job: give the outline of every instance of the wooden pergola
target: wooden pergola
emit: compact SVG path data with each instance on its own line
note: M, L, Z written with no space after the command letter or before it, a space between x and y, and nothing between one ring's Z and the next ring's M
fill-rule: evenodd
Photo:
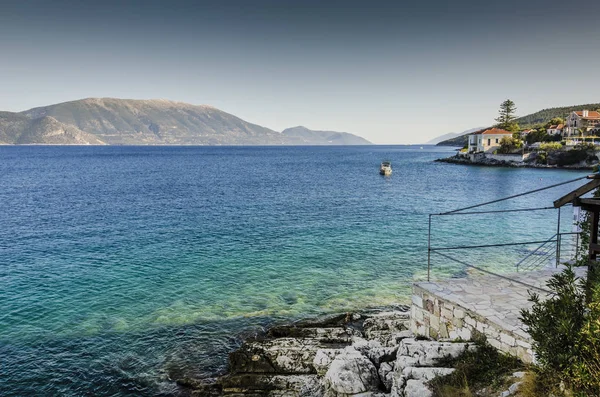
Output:
M582 196L591 191L600 187L600 173L590 175L586 178L590 181L562 197L554 202L554 207L559 208L567 204L571 204L577 206L586 211L590 214L589 248L588 249L588 280L597 278L589 276L597 270L596 262L597 258L600 253L600 244L598 244L598 231L600 219L600 197L582 198Z

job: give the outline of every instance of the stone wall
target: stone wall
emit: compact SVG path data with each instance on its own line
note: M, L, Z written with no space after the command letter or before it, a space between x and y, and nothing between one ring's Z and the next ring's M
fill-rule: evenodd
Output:
M519 163L524 161L528 159L530 157L531 153L526 153L522 155L520 154L496 154L486 153L484 158L491 160L509 162L515 162Z
M466 341L471 339L476 332L484 335L490 344L499 350L517 357L526 363L531 363L534 359L529 336L523 330L503 325L500 319L486 317L484 313L478 314L430 292L414 284L413 291L411 313L411 330L414 334L437 339L447 339L452 340L461 339Z

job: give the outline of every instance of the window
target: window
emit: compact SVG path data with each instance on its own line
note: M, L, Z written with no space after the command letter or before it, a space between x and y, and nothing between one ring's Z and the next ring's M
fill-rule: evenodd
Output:
M490 146L491 144L491 139L488 139L488 141L487 145Z
M497 137L495 140L495 143L499 143L499 139Z

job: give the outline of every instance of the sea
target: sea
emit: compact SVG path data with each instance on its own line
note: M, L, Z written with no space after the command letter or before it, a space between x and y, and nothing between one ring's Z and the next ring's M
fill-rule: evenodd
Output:
M572 231L572 209L563 209L559 227L557 210L532 210L552 206L553 201L583 183L579 181L483 207L476 210L532 209L520 212L433 216L430 240L428 216L572 180L586 175L585 171L464 166L433 161L453 154L455 149L433 146L238 147L132 147L0 146L0 396L178 396L182 392L174 380L185 377L201 379L223 372L227 365L227 355L246 338L272 325L329 314L409 303L412 282L427 278L428 242L434 248L549 240L557 230ZM446 251L455 259L499 272L512 272L516 263L535 249L536 245L479 248ZM459 277L470 273L468 266L434 253L431 257L431 277ZM381 161L391 160L394 174L386 178L377 173Z

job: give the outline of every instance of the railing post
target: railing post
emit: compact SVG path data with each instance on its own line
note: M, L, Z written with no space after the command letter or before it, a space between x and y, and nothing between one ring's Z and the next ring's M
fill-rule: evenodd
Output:
M431 230L432 214L429 214L428 227L428 259L427 276L427 280L429 283L430 279L430 268L431 262L430 264L431 252Z
M575 259L576 261L580 259L579 257L580 253L579 250L580 252L579 241L580 233L579 231L576 235L575 252Z
M559 207L558 210L557 231L557 240L556 245L557 243L556 252L556 265L557 269L560 264L561 247L561 235L560 231L561 215L561 207Z

